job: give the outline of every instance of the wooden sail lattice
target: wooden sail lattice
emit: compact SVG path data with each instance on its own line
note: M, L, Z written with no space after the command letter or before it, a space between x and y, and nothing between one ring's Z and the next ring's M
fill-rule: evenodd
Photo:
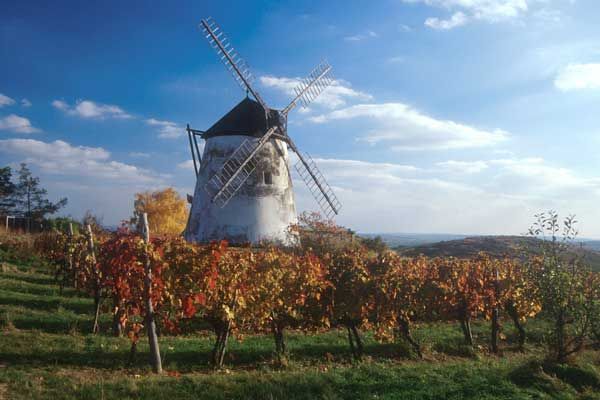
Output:
M226 161L221 168L207 183L205 188L211 197L212 201L224 207L251 175L256 168L256 161L254 157L275 131L275 128L271 128L260 140L256 140L246 139L232 154Z
M287 107L279 112L279 119L283 122L275 126L269 126L270 115L273 111L266 104L252 85L254 78L246 62L233 47L220 26L211 17L201 21L201 26L208 41L228 70L243 90L252 95L265 111L266 132L259 140L251 139L244 140L206 184L205 188L211 198L212 202L224 207L239 190L255 170L257 162L255 156L266 143L273 138L285 140L293 151L298 155L299 160L295 167L298 173L307 186L327 218L331 218L340 212L341 204L314 161L308 154L302 154L287 133L287 115L298 103L306 107L313 101L329 86L334 82L331 72L331 66L325 61L321 62L294 90L295 96Z
M341 208L341 204L328 183L312 158L309 154L304 153L296 163L295 168L298 173L319 205L325 216L330 219L339 213Z

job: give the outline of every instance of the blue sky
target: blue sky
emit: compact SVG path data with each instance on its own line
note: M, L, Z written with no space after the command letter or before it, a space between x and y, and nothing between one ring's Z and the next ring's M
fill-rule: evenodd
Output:
M581 235L600 238L600 184L598 148L600 144L600 2L589 0L386 0L375 2L267 2L177 2L177 6L134 1L93 4L77 2L3 2L0 29L0 165L27 162L48 188L52 199L67 195L70 203L64 212L78 218L90 208L111 224L131 215L134 192L174 185L182 194L193 192L194 178L183 128L186 123L205 130L244 96L197 29L201 18L213 16L252 68L256 88L271 107L285 107L298 78L306 75L324 58L332 65L336 82L307 109L292 112L288 131L300 148L315 158L344 205L337 222L363 232L524 233L536 212L550 208L579 215ZM317 209L300 181L295 182L298 210Z

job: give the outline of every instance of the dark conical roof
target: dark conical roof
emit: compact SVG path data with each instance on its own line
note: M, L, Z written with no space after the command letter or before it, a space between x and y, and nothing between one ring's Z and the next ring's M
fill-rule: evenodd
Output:
M244 135L258 137L262 136L267 130L267 122L263 108L258 102L246 97L205 132L202 136L205 139L216 136L237 135ZM276 110L269 109L269 126L282 125L282 121L280 121L280 113Z

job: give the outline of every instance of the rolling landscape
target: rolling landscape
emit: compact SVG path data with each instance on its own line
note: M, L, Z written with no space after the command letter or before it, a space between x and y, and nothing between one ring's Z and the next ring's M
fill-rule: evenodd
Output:
M527 332L527 343L524 349L520 348L518 332L505 317L502 323L501 353L494 354L489 347L489 321L478 319L472 322L472 345L465 344L463 336L454 322L422 322L414 327L413 338L418 342L422 357L405 341L381 342L374 331L365 330L362 334L363 355L357 360L348 346L345 329L340 327L314 334L298 328L286 332L286 359L278 358L270 334L250 334L230 341L222 369L216 371L210 361L214 351L212 336L201 327L201 332L160 336L163 376L152 374L148 361L152 354L146 340L140 339L135 359L131 358L131 339L110 334L113 324L110 312L103 311L100 317L98 334L92 334L94 303L81 286L74 288L57 281L53 267L34 257L22 257L7 247L8 240L4 236L0 242L0 255L3 259L0 274L0 304L2 339L0 343L0 394L9 399L182 398L210 398L220 399L243 398L406 398L593 398L600 388L600 376L597 371L598 354L592 347L581 352L576 361L559 365L545 360L547 323L543 318L530 319L524 325Z
M534 0L253 1L103 2L3 0L0 13L0 400L290 399L439 399L600 400L600 159L598 155L600 117L600 1Z
M413 257L421 255L429 257L452 257L467 258L476 256L479 252L484 252L495 257L518 257L528 253L536 253L540 251L541 239L525 236L503 236L483 235L478 236L445 234L413 234L389 233L387 234L359 234L360 237L373 239L379 237L389 247L404 256ZM569 257L578 258L589 265L596 271L600 271L600 241L580 238L569 243Z

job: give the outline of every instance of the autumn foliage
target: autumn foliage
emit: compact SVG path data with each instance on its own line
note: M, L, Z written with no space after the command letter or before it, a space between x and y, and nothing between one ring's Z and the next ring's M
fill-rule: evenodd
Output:
M143 213L147 213L151 232L158 235L163 235L170 234L175 235L179 234L184 230L188 215L187 202L172 188L165 188L167 189L152 192L150 191L135 194L134 209L134 214L132 221L134 224L138 222L140 217Z
M155 309L160 308L163 301L162 296L164 285L161 277L164 264L157 245L158 240L153 240L151 244L147 246L141 237L126 230L122 229L99 246L97 261L100 277L99 281L104 297L110 300L110 309L113 316L113 333L120 334L124 328L128 328L127 333L133 340L137 342L139 329L145 315L144 302L144 263L147 256L150 260L153 276L151 300Z
M399 338L405 340L419 357L423 356L421 346L413 336L414 327L424 321L457 321L464 335L465 344L472 345L471 321L476 318L490 320L492 324L492 343L497 340L501 327L498 317L502 312L515 324L521 346L525 341L523 322L541 312L543 303L532 269L538 264L508 258L493 259L483 254L471 259L447 258L403 257L391 251L373 252L354 242L339 242L331 249L319 232L313 232L310 246L288 249L274 247L260 248L232 248L224 241L205 245L191 244L178 237L162 237L147 244L136 234L123 230L97 241L96 268L105 306L113 315L114 334L126 333L135 344L144 323L143 278L145 254L150 258L153 276L151 291L156 320L163 334L178 334L209 328L214 333L213 364L222 365L228 339L232 336L241 339L246 333L268 333L273 335L278 356L286 354L285 330L290 328L312 331L338 327L346 330L350 347L355 357L360 358L363 351L361 330L373 329L377 339L384 341ZM80 289L91 293L94 269L83 245L75 238L71 243L66 235L55 233L42 236L35 247L60 269L71 263L64 273L73 274ZM581 289L599 296L597 287L590 284ZM589 281L597 281L597 277L590 276Z

